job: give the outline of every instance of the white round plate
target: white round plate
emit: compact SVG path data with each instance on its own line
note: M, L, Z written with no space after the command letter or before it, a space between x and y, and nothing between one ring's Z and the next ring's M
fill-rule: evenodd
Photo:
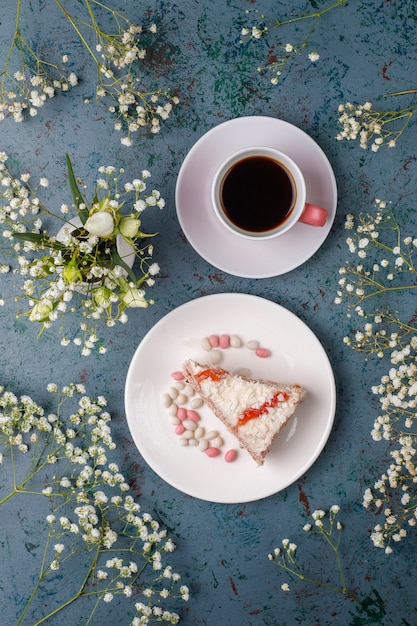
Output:
M318 457L326 443L332 427L335 411L335 384L332 369L324 349L314 334L298 317L279 305L257 296L232 293L226 293L201 297L180 306L163 317L148 333L137 348L128 371L125 390L125 406L128 425L134 441L143 458L160 477L175 488L191 496L212 502L225 503L248 502L266 497L286 488L306 472ZM208 363L208 353L201 348L201 339L212 334L238 334L244 342L255 339L271 350L270 358L261 358L246 347L224 349L221 366L232 371L244 367L249 368L252 376L284 383L298 383L306 388L307 396L268 454L263 466L258 466L245 450L239 450L237 460L227 464L222 456L229 448L239 449L237 441L207 407L200 408L201 424L209 430L219 430L225 441L221 456L209 458L196 447L181 447L166 408L162 407L161 398L174 383L170 373L179 370L186 359L192 358L202 363Z
M337 202L337 190L334 174L326 155L314 140L299 128L285 121L265 116L249 116L234 119L220 124L209 131L196 142L187 155L179 171L176 188L176 203L177 215L183 232L194 249L207 261L219 269L235 276L250 278L265 278L287 273L307 261L318 249L327 237L335 217ZM211 184L216 171L223 161L232 153L242 148L255 145L272 147L284 152L296 162L302 171L306 182L307 201L325 208L330 213L324 227L314 227L299 223L288 232L274 239L263 241L250 241L233 234L220 223L211 206Z

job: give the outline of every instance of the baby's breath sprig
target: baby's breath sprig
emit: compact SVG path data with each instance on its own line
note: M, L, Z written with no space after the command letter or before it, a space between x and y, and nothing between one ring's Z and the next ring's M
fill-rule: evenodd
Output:
M417 398L417 336L413 336L408 344L391 352L391 366L387 374L382 377L379 385L373 386L372 391L379 396L382 412L375 420L372 432L372 436L375 441L387 441L391 443L389 454L392 460L389 466L374 483L373 488L367 488L364 495L363 504L366 508L370 507L376 511L383 520L374 527L371 538L375 546L384 549L387 554L392 552L394 543L402 541L408 534L408 530L415 527L417 522L417 426L416 418Z
M154 244L146 241L156 235L145 233L142 227L142 214L147 207L163 208L165 203L158 189L147 189L150 172L143 169L141 176L123 184L121 180L124 170L117 171L114 166L99 166L99 175L92 198L88 201L78 186L68 154L67 159L69 186L73 196L74 214L70 216L70 208L66 202L61 205L59 214L48 209L40 198L40 192L48 186L48 180L41 177L38 186L31 188L29 174L23 174L19 179L13 176L7 166L7 155L0 152L0 221L1 239L7 248L7 254L18 262L13 272L23 279L19 286L29 308L23 313L28 319L41 325L41 333L59 319L61 323L61 345L66 346L72 342L81 348L82 355L89 356L94 348L103 354L107 348L98 340L97 329L100 319L108 328L128 321L127 311L133 308L145 308L154 301L147 298L146 290L154 284L154 277L159 273L159 265L153 261ZM69 338L64 325L65 315L78 316L83 315L75 337ZM10 265L2 263L0 271L4 273L10 270ZM4 299L0 299L0 306L5 304ZM140 267L135 270L134 261Z
M53 617L81 598L86 602L86 624L90 622L100 602L110 603L116 595L125 598L129 605L130 625L135 626L155 621L177 624L180 616L169 608L173 600L188 600L189 594L187 586L182 584L180 577L164 559L177 547L158 522L137 503L124 476L117 465L109 458L115 448L110 427L111 418L106 409L106 400L102 395L96 399L86 396L84 385L72 383L60 389L54 384L48 385L48 391L56 397L55 411L50 414L27 395L19 397L0 387L0 460L2 464L2 486L0 492L0 506L5 506L12 497L48 497L52 512L47 516L48 532L37 580L17 623L22 624L30 613L35 626ZM55 576L58 569L66 582L62 587L68 593L65 600L45 614L43 606L37 606L36 597ZM85 564L80 580L75 580L72 565L81 561ZM19 465L19 456L29 454L30 460L23 477ZM12 472L7 485L7 468ZM66 580L67 567L71 576Z
M339 304L346 303L348 308L348 316L357 315L361 321L362 328L355 329L352 337L344 337L345 344L368 355L375 354L382 359L385 355L389 356L390 366L378 385L372 386L372 392L380 398L381 412L375 420L371 434L374 441L389 441L390 465L364 494L363 503L364 507L372 507L383 520L374 527L371 538L375 546L384 549L387 554L392 552L394 544L403 540L417 523L417 436L416 419L417 397L417 336L415 322L415 305L405 321L390 308L389 298L412 292L417 288L417 271L415 260L417 237L403 236L398 222L390 205L381 200L376 200L375 212L356 217L348 215L345 226L351 233L347 240L349 251L357 259L353 263L349 261L340 271L339 290L335 301Z
M309 29L303 35L301 40L289 42L281 39L277 44L280 53L271 53L269 63L262 67L258 67L258 71L262 73L272 73L271 83L274 85L278 84L285 68L292 61L301 54L303 50L310 46L310 41L315 31L321 17L330 11L346 4L347 0L337 0L337 1L323 9L290 17L286 19L279 19L269 18L262 14L257 9L253 10L247 10L246 14L252 18L253 24L249 26L242 28L241 33L242 38L241 43L253 40L258 40L268 35L274 30L279 28L295 26L302 22L309 22ZM318 53L314 48L310 48L310 52L307 55L310 62L314 63L318 61L320 57ZM298 33L290 31L291 36L298 37Z
M381 111L374 109L371 102L357 105L349 102L339 105L338 111L339 115L338 121L343 129L336 135L336 140L358 140L361 148L366 149L370 146L372 151L376 152L384 145L392 148L396 146L398 141L417 112L417 104L395 110ZM387 97L400 96L417 93L416 89L387 94Z
M158 30L155 24L145 27L133 23L120 12L96 0L83 0L81 14L71 14L60 0L54 0L57 9L61 11L72 27L97 69L96 99L104 105L115 119L115 129L123 132L122 143L127 146L131 146L133 134L143 128L149 128L151 133L159 133L161 122L169 118L174 105L178 103L178 98L170 93L169 89L147 87L144 82L144 71L143 64L146 54L144 39L154 36ZM11 116L18 122L23 122L25 111L34 116L47 99L53 97L58 89L65 91L79 82L75 72L65 73L58 66L42 59L27 40L23 38L20 25L25 8L20 0L16 0L16 27L0 77L0 120ZM105 31L101 26L98 12L112 23L112 27ZM16 56L19 66L15 71L11 70ZM64 64L68 62L68 54L61 58Z
M318 539L330 549L335 561L340 584L334 584L329 581L329 567L326 571L326 580L312 576L307 568L299 564L297 551L299 546L286 538L282 540L282 545L269 554L268 558L289 575L290 579L302 581L337 593L354 602L357 607L358 611L374 618L382 618L385 613L383 600L375 590L372 594L360 599L357 593L348 587L340 552L341 535L343 528L342 524L337 517L340 510L339 505L332 505L328 512L320 509L315 510L311 515L312 521L305 524L303 530L308 534ZM281 584L282 591L291 592L291 583L286 581Z
M333 505L327 514L322 510L315 510L312 515L313 524L307 523L303 528L304 532L312 533L321 537L332 550L336 558L337 566L341 581L341 587L337 587L329 583L316 579L310 577L301 566L297 563L296 556L297 545L287 539L282 540L282 547L275 548L273 554L269 554L268 558L274 562L291 576L338 592L349 597L355 601L358 601L355 595L349 591L346 582L339 551L339 547L342 528L342 523L335 519L340 509L339 505ZM281 588L285 591L289 591L290 587L288 583L283 583Z
M0 121L10 116L17 122L22 122L27 111L31 117L36 116L40 108L51 98L55 96L58 90L65 92L79 83L76 74L65 70L65 65L68 61L68 56L64 54L61 64L53 63L41 58L31 44L22 34L21 22L22 0L17 0L16 5L15 28L0 76Z
M390 203L377 199L375 203L375 212L357 216L348 215L344 227L351 232L346 241L350 253L356 260L347 262L340 270L339 288L335 300L337 304L346 304L348 317L357 316L360 321L360 329L354 329L352 336L344 337L345 343L356 350L382 358L387 350L399 349L408 343L416 329L411 317L405 321L399 318L388 302L391 294L399 295L417 290L417 269L415 263L415 257L417 246L417 238L409 236L403 237Z

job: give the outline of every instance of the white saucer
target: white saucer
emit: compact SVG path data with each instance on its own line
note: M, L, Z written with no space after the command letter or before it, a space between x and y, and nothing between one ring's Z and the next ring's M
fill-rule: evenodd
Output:
M287 273L307 261L319 248L327 237L335 217L337 201L337 189L334 174L326 155L314 140L302 130L285 121L265 116L249 116L234 119L220 124L209 131L196 142L187 155L179 171L176 188L176 209L181 228L193 248L207 261L219 269L233 275L248 278L266 278ZM212 179L218 167L228 155L244 147L253 145L271 146L286 153L298 164L305 178L307 190L307 201L326 208L329 215L324 227L314 227L299 223L288 232L275 239L260 241L249 241L231 233L221 224L211 208L210 193Z

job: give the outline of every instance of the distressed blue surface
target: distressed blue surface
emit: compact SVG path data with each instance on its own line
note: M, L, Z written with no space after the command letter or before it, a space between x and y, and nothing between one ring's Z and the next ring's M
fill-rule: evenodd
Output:
M59 205L67 194L64 151L73 155L78 175L93 185L98 164L124 165L128 179L145 167L152 171L152 181L167 201L163 212L147 216L147 225L160 231L155 253L162 272L152 290L155 306L132 313L128 324L110 332L111 350L103 357L80 358L74 348L61 349L54 331L36 340L37 329L14 317L13 304L0 310L0 382L17 393L27 393L41 403L46 397L46 383L83 380L90 394L107 396L118 448L117 461L131 481L144 509L155 513L179 545L173 560L193 594L181 617L183 625L278 626L379 623L384 625L417 624L415 581L417 539L412 532L391 557L373 547L368 535L375 518L360 505L365 485L387 467L382 444L373 443L370 434L378 403L369 390L385 370L345 347L342 340L350 327L342 309L333 304L340 268L346 259L344 220L346 213L369 209L375 196L393 201L399 218L409 221L410 235L417 230L415 211L417 197L416 126L412 125L394 150L366 153L355 144L337 142L337 106L344 101L375 101L384 93L416 87L417 12L414 0L350 0L346 7L324 17L311 40L321 57L315 66L300 56L287 70L280 86L274 87L256 71L276 44L276 36L243 46L238 43L247 7L277 17L290 11L308 11L324 2L257 0L181 0L144 3L116 0L118 7L140 21L148 7L161 23L161 37L149 71L178 90L181 103L157 136L139 136L130 149L123 147L107 112L93 103L84 106L83 99L92 95L94 71L78 64L86 61L66 22L54 16L53 2L32 1L27 36L45 43L60 55L71 50L71 63L83 80L77 88L50 101L37 117L19 126L8 120L0 125L0 149L10 154L17 171L30 170L34 178L49 176L49 202ZM144 335L167 311L200 295L235 291L262 296L287 307L307 324L322 342L334 369L338 392L336 422L325 450L305 476L284 491L262 501L238 505L219 505L192 499L164 483L142 460L130 437L124 414L124 381L131 358ZM175 213L174 196L176 177L184 157L197 139L218 123L242 115L267 115L283 119L308 132L327 154L335 173L339 193L338 212L329 238L308 263L284 276L258 280L239 279L221 272L201 259L182 235ZM279 589L284 578L266 556L287 535L304 549L313 570L331 576L334 565L327 554L301 531L308 514L317 509L339 503L344 527L341 549L349 586L364 598L375 589L384 601L385 615L374 622L358 616L354 605L340 595L299 583L286 595ZM21 498L0 509L0 624L13 626L32 585L42 551L45 511ZM116 600L97 611L95 623L104 626L129 622L124 600ZM3 2L0 30L0 51L3 56L13 24L13 2ZM84 624L82 601L49 622L62 626ZM49 604L61 599L62 582L58 576L41 600ZM13 276L2 276L1 280L11 292Z

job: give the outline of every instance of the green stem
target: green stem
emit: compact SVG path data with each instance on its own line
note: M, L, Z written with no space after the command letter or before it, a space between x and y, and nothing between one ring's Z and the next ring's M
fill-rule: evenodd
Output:
M21 7L21 0L17 0L17 4L15 18L15 31L13 35L7 55L3 70L2 75L6 74L8 66L16 41L19 37L19 22Z
M38 578L36 582L29 598L17 622L16 626L20 625L30 607L33 600L45 575L45 569L44 571L45 565L46 557L51 537L48 533L48 538L45 545L40 571Z
M359 302L361 302L370 298L378 295L385 292L390 292L408 290L417 288L417 285L410 285L394 287L388 287L381 285L379 289L373 292L366 295L360 297Z
M98 547L88 570L77 592L70 598L48 614L33 624L33 626L38 626L51 618L70 605L80 597L82 596L85 587L91 574L94 570L96 566L100 552Z
M343 595L347 597L356 603L360 606L362 606L361 601L351 592L345 586L342 588L324 582L304 575L304 574L292 568L285 564L283 564L282 567L291 574L300 579L304 581L329 590L334 591Z
M391 315L385 314L385 316L389 321L398 325L401 330L408 333L409 332L413 332L413 334L416 330L416 328L404 322L401 322L399 319L395 318ZM414 412L412 415L414 416Z
M96 31L100 31L99 27L95 18L95 16L92 10L89 0L85 0L86 5L93 27Z
M36 491L32 489L26 489L26 485L32 481L43 469L49 465L48 456L45 458L45 452L49 446L51 446L53 442L46 440L37 455L33 454L31 464L27 474L19 485L17 482L14 447L10 444L10 452L13 480L13 489L5 496L0 501L0 506L6 502L14 496L18 494L41 495L42 491ZM59 457L63 446L59 444L56 449L51 451L52 455ZM57 496L61 494L54 493L53 495Z
M11 460L13 479L13 490L6 496L1 500L0 501L0 506L7 501L17 493L16 474L16 470L15 466L14 457L13 446L10 446L11 456Z
M321 16L330 11L346 3L348 0L337 0L334 4L320 11L310 13L285 20L281 22L278 19L272 26L272 28L278 27L294 23L305 20L311 19L315 19L316 23Z
M417 89L409 89L411 90L406 90L402 91L394 92L386 94L387 97L398 96L402 95L406 95L414 93L417 93Z
M59 0L55 0L55 2L64 15L68 20L76 32L81 41L86 48L89 53L98 67L101 65L95 54L85 38L83 34L76 23L75 19L72 15L67 12L65 8Z
M327 533L324 533L324 536L334 552L341 580L343 587L343 592L349 597L355 598L349 591L347 586L342 563L339 552L338 548L338 544L335 544L332 540L331 534L332 530L330 530L330 534L328 537Z

